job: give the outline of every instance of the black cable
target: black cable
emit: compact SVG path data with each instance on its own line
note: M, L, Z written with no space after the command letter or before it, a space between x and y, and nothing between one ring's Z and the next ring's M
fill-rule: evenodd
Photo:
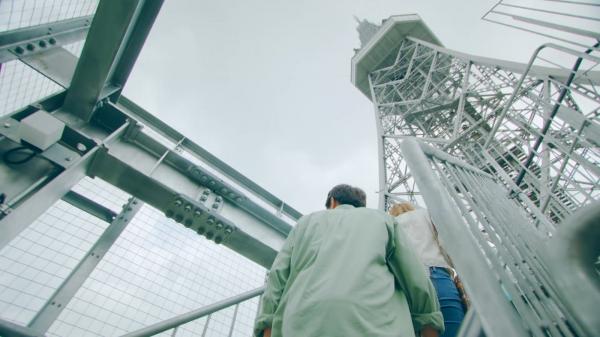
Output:
M13 148L3 153L2 156L3 161L9 164L14 165L18 165L23 164L29 161L39 153L39 152L31 148L23 146ZM15 154L17 156L21 155L23 157L19 159L14 158ZM26 152L23 155L22 152Z

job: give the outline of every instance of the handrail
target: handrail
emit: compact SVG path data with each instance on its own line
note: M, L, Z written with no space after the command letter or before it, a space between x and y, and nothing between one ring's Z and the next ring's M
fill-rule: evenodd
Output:
M189 322L211 314L217 311L224 309L260 295L264 292L266 286L262 286L253 290L225 299L193 311L179 315L161 322L156 323L147 327L126 334L121 337L140 337L151 336L179 326Z
M496 178L492 175L481 170L465 162L461 161L454 157L442 151L424 143L422 141L418 141L419 145L424 153L429 156L438 158L443 161L447 162L485 177L495 180Z
M553 238L547 243L544 259L553 277L563 303L567 306L588 336L596 335L600 329L600 320L598 316L597 308L600 301L600 282L594 266L600 254L600 247L598 243L600 239L600 201L582 208L564 221L565 225L561 226L556 232Z
M462 277L467 291L471 296L473 304L480 315L481 323L487 335L491 337L498 336L527 336L526 331L501 289L495 276L491 273L483 272L489 270L485 257L481 254L461 216L453 204L450 197L432 168L427 157L416 139L406 139L400 145L402 153L424 198L430 214L434 223L440 224L437 228L444 241L454 243L446 248L454 261L458 272ZM473 287L473 280L478 280L478 283L489 285ZM501 312L506 315L497 315Z

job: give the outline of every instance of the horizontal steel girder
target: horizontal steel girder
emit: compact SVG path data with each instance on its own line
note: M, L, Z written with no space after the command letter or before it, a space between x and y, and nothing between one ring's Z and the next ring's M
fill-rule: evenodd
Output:
M127 123L124 113L111 103L99 110L94 120L95 125L111 126L108 130L77 123L69 123L69 113L59 112L53 114L66 122L71 131L97 139L99 143L55 177L52 177L13 209L0 222L2 246L9 242L57 200L65 197L78 206L83 205L82 209L87 210L85 200L70 198L69 189L86 175L97 176L165 213L169 217L212 240L225 245L268 269L291 229L291 219L285 220L275 207L268 209L258 204L237 187L226 182L205 168L195 164L142 131L140 126L131 121ZM17 170L23 174L39 174L37 167L25 171L23 167L5 168L9 170ZM11 187L12 181L2 181L2 186ZM99 215L107 218L112 215L101 211ZM44 101L40 106L49 107Z
M165 213L166 216L217 243L221 243L261 265L268 268L292 227L283 219L255 203L238 190L203 168L194 164L134 127L130 128L126 140L121 139L100 150L94 159L89 174L100 178L108 182ZM163 158L157 166L157 158Z

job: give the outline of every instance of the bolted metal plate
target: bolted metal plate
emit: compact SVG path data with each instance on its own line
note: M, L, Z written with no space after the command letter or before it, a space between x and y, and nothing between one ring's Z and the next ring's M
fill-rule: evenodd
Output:
M5 118L0 118L0 134L15 142L19 143L21 139L20 140L19 134L20 122L12 118L9 117Z
M58 143L55 143L49 147L46 151L42 152L42 156L59 165L65 168L67 168L75 164L81 157L78 153Z
M186 196L179 194L173 198L164 214L169 218L171 218L189 228L211 240L218 244L226 241L227 239L237 228L234 224L216 212L221 208L206 207L205 205ZM222 198L219 206L222 207Z

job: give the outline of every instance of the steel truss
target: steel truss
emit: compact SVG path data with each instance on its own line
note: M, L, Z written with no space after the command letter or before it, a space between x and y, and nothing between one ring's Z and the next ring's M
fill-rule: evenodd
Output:
M352 82L373 102L379 143L380 193L380 208L387 209L401 198L424 201L439 231L440 237L473 300L474 307L460 335L514 336L592 336L600 327L591 304L600 300L596 281L599 251L597 245L600 234L589 219L597 218L600 180L600 73L592 71L600 62L596 54L598 43L581 52L550 43L538 47L527 65L463 54L444 48L417 15L390 16L352 59ZM552 68L535 65L549 49L570 57L569 65ZM564 286L576 284L580 285L567 290Z
M385 168L381 204L387 206L398 195L413 195L417 192L399 148L403 138L409 136L423 138L441 149L489 172L505 176L505 184L511 190L527 198L556 224L577 209L599 198L598 184L600 175L600 119L598 113L600 106L599 80L594 73L578 75L572 86L567 87L561 80L565 76L557 71L553 73L532 68L519 84L524 69L505 68L502 63L483 62L478 58L458 53L409 37L402 42L393 64L371 72L370 77L373 102L382 140L381 166ZM526 173L517 187L511 183L522 170ZM562 89L567 92L563 102L556 101ZM550 120L549 115L554 106L558 106L556 117ZM543 139L542 146L534 150L534 144L538 138ZM525 160L530 153L534 156L530 164L525 165ZM482 150L492 157L493 161L482 158ZM547 132L543 132L544 123L550 123Z
M85 257L71 272L31 321L24 333L45 334L143 204L148 204L197 234L227 247L268 269L300 213L121 94L124 85L161 6L163 1L126 0L117 2L100 1L94 17L83 17L0 33L0 62L22 62L66 89L15 112L0 117L0 153L20 146L19 127L24 118L40 110L50 113L67 125L60 141L20 165L0 162L0 191L7 197L0 202L0 248L5 247L43 213L60 199L110 224ZM86 176L99 178L133 196L118 213L71 189ZM62 47L85 38L85 43L79 59ZM25 329L8 322L0 322L11 334ZM229 334L233 333L234 317Z

